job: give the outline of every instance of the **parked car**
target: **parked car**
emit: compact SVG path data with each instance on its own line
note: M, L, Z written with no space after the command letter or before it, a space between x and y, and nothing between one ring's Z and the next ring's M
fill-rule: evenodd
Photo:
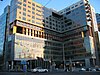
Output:
M84 68L82 68L78 71L86 71L86 69Z
M96 71L100 71L100 68L96 68Z
M48 72L48 69L43 69L42 67L38 67L30 70L32 71L30 72Z
M92 69L90 68L86 68L86 71L92 71Z

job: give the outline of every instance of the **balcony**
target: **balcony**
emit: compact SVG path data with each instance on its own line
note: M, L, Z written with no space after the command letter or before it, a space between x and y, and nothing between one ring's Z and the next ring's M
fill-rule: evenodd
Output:
M91 18L87 18L87 21L92 21L92 19Z
M87 17L91 17L91 14L86 14Z

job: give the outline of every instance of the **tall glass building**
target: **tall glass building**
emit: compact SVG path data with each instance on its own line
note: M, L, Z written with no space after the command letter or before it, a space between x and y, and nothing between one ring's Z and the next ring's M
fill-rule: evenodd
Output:
M98 50L97 56L98 54L98 60L100 63L100 14L98 13L96 13L96 17L98 26L98 30L99 30L96 34L97 39L96 37L97 40ZM100 64L99 63L99 65L100 65Z
M11 0L10 7L10 22L8 27L7 43L6 48L7 46L6 53L6 67L8 67L8 69L18 69L23 67L23 61L26 62L27 68L29 69L34 68L40 66L46 68L53 68L51 69L69 67L70 69L71 64L76 67L86 67L95 66L96 64L96 52L97 50L95 38L95 32L98 31L97 23L96 21L95 12L94 8L90 5L88 0L82 0L68 7L63 9L58 12L52 9L45 7L38 3L32 0Z
M0 31L1 29L0 34L0 69L1 69L3 65L4 67L4 60L5 56L4 58L5 52L5 46L6 34L6 30L7 26L9 23L9 16L8 18L9 14L9 12L10 8L9 10L10 6L6 6L4 10L4 12L0 17Z
M100 30L100 14L98 13L97 12L96 17L98 26L99 32Z
M97 23L96 21L95 12L94 8L90 5L88 0L82 0L78 2L64 9L63 9L60 11L58 12L61 14L66 18L68 18L68 20L66 20L63 22L62 23L62 31L64 35L65 38L64 41L65 59L67 64L67 61L69 64L69 60L72 60L75 66L76 65L86 65L88 68L91 64L91 66L96 65L96 54L95 56L96 50L95 34L96 31L98 31Z

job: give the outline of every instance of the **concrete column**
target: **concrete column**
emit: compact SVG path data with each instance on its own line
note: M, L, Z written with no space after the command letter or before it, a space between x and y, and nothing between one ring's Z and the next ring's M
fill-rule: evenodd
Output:
M9 65L7 61L5 65L7 71L8 69L9 71Z
M14 66L14 62L12 61L11 65L11 69L15 69L12 67Z
M17 27L15 26L13 26L13 34L16 33L17 29Z
M32 69L32 59L30 62L30 69Z
M28 29L26 27L26 35L28 35Z
M34 30L32 30L32 34L34 38Z
M25 28L23 26L22 31L23 35L24 34Z
M88 58L85 59L85 64L86 68L89 68L90 66L90 59Z
M29 29L29 36L31 36L31 29Z

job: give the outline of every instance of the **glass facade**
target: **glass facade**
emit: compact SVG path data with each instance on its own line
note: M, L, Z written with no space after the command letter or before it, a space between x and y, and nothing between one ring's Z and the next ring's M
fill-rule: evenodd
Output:
M1 69L0 67L1 70L3 63L4 65L4 58L5 50L5 46L6 32L5 33L8 22L8 18L9 6L6 6L4 10L4 12L0 17L0 65Z
M90 5L87 0L82 0L69 7L62 10L58 12L52 9L47 8L33 1L27 0L12 0L11 2L10 13L9 36L11 37L8 37L8 51L7 53L10 59L9 58L8 64L15 68L19 65L20 67L21 65L20 64L21 60L27 60L30 66L33 65L32 68L39 66L38 62L43 62L40 64L44 63L46 68L47 67L48 63L50 67L50 63L53 67L56 67L63 68L64 64L67 68L70 64L69 60L73 60L71 61L78 65L82 64L82 66L86 66L88 63L85 61L87 60L91 61L93 54L95 57L95 52L94 31L98 30L97 29L96 21L95 19L94 10ZM49 61L45 63L44 62L44 61ZM31 61L33 63L35 64L31 64ZM76 63L79 62L79 64ZM13 66L16 65L15 67Z

